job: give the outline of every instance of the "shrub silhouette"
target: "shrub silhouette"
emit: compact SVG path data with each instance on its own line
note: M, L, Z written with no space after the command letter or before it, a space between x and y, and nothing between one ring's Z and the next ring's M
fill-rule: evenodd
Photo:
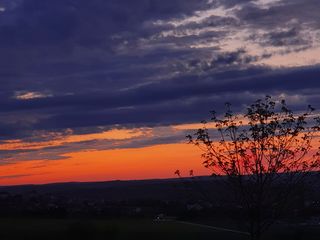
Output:
M213 110L210 122L203 121L203 127L187 137L191 143L200 148L203 152L204 166L212 171L213 175L226 175L227 190L231 191L237 203L245 212L248 222L248 230L252 239L260 239L261 235L281 214L285 206L298 188L302 186L307 175L319 169L320 163L320 148L315 148L313 144L320 129L320 118L315 115L315 110L309 105L305 113L295 114L288 107L285 101L273 101L270 96L266 96L263 100L259 99L249 106L243 115L232 112L231 105L227 102L225 114L220 119Z

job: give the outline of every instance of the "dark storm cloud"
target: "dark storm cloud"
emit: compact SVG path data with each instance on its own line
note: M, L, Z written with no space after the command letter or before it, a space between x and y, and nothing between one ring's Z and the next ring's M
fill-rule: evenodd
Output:
M189 14L196 10L206 7L206 1L202 0L198 1L186 0L165 1L155 0L138 0L134 1L126 0L113 0L109 1L97 0L88 1L82 0L57 0L53 2L49 0L28 0L24 1L18 1L21 3L12 10L9 9L1 15L1 19L13 19L9 24L3 24L1 32L4 36L1 40L2 44L6 43L11 46L13 45L56 45L62 42L64 46L72 44L97 47L101 45L111 34L125 31L132 35L132 30L136 30L145 21L153 19L166 19L172 17L178 17L182 14ZM10 3L5 1L4 6ZM66 42L69 40L73 42Z
M65 129L70 129L75 133L100 132L115 126L130 127L157 126L199 121L206 117L209 110L219 108L227 101L233 102L237 110L241 109L244 105L266 94L275 95L297 95L300 100L293 103L295 109L301 109L309 100L317 104L317 92L320 88L320 69L318 65L295 68L282 68L276 70L264 65L259 65L260 61L274 57L274 53L268 52L268 47L284 47L288 51L301 51L312 47L314 39L312 35L320 26L319 1L312 0L304 1L300 0L284 1L262 8L257 1L237 0L214 1L200 0L173 0L169 1L157 0L54 0L0 0L0 82L0 140L20 139L35 141L55 139L69 134ZM242 46L226 50L222 47L231 39L236 31L246 29L248 34L245 38L261 45L267 52L263 53L252 53L246 49L246 42ZM71 151L71 146L64 150L60 147L56 149L48 149L48 159L62 159L61 152ZM228 14L208 14L202 17L202 11L223 7ZM162 142L171 141L169 136L154 141ZM61 132L59 136L46 134L42 132ZM131 144L141 147L144 143L136 142ZM6 154L21 154L17 150Z
M0 47L2 51L1 64L2 73L6 77L4 81L7 90L13 91L23 89L30 83L29 89L40 90L47 88L61 92L63 84L65 91L70 90L77 84L81 89L89 86L84 82L93 81L93 87L100 76L95 76L80 83L75 80L68 84L52 78L64 75L99 72L103 69L113 69L115 65L120 68L125 67L128 60L132 64L132 59L121 58L113 60L117 46L126 41L149 35L152 30L144 28L143 24L154 19L166 19L183 15L189 14L196 9L200 9L206 6L205 1L185 1L179 0L171 1L149 0L129 1L102 1L98 0L88 1L82 1L60 0L56 1L39 0L20 1L19 5L0 14Z
M253 41L259 42L263 45L267 46L284 47L299 46L310 47L312 43L311 38L308 34L302 33L300 28L296 26L292 27L288 28L290 29L285 29L273 30L267 33L259 35L254 33L251 37Z
M92 108L99 108L95 111L77 111L66 113L57 114L42 121L35 127L39 128L62 128L79 127L101 125L130 124L142 126L145 124L155 125L159 124L182 123L187 120L189 121L199 121L202 114L207 113L202 109L209 110L213 107L221 107L227 99L210 101L209 96L221 96L232 93L234 94L245 93L247 91L258 94L281 92L293 93L301 91L304 89L320 89L320 83L318 79L320 75L320 69L303 69L299 71L267 73L251 77L241 78L237 80L231 79L220 80L220 82L212 81L204 81L193 76L194 81L192 85L185 82L178 84L166 83L168 84L158 83L138 88L133 91L115 96L110 99L95 99L91 102ZM239 102L244 105L248 99L244 98ZM124 108L115 108L115 106L122 107ZM303 88L300 86L303 81ZM100 105L98 102L105 103ZM86 103L81 106L85 107Z
M308 0L304 1L300 0L282 0L271 6L262 8L253 2L242 5L241 9L234 10L235 15L240 19L243 25L248 25L252 32L252 38L263 46L268 45L278 47L287 47L287 52L298 51L304 50L312 47L313 42L319 42L319 36L314 36L320 28L320 15L318 14L320 9L320 2L316 0ZM256 33L261 30L265 31L265 33Z
M293 20L297 20L301 23L309 23L316 26L320 27L320 17L318 13L320 6L320 2L316 0L283 0L272 6L264 8L262 8L258 5L254 4L249 4L243 5L242 9L236 12L237 16L241 19L247 23L258 26L262 28L270 29L284 25L288 23Z
M112 93L108 95L81 95L25 100L12 100L1 106L1 112L7 115L13 114L17 111L24 111L26 114L36 112L49 114L41 118L35 123L25 124L24 128L31 130L48 130L84 127L89 127L120 124L130 126L154 125L197 121L213 107L223 107L223 101L232 101L232 99L223 98L219 101L219 96L225 96L229 94L244 94L248 92L259 94L270 93L300 93L309 89L320 89L320 84L318 80L320 73L320 68L302 68L298 70L283 70L273 71L269 69L251 69L240 71L233 71L204 76L189 76L189 78L181 78L165 82L161 81L131 89ZM6 124L1 126L3 135L16 135L14 130L18 131L16 124ZM219 62L230 63L230 59L238 59L231 57L227 59L220 59ZM235 102L245 104L249 99L243 98ZM213 100L210 101L210 97L218 97ZM22 125L20 131L24 130Z

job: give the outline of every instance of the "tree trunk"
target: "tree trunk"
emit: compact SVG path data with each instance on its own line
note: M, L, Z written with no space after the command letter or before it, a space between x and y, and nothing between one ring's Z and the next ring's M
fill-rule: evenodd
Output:
M252 213L250 221L250 232L251 240L260 240L261 236L261 212L260 206L259 206L254 209L252 209Z
M255 223L253 227L252 225L252 230L250 232L250 239L253 240L260 240L261 236L261 233L260 226Z

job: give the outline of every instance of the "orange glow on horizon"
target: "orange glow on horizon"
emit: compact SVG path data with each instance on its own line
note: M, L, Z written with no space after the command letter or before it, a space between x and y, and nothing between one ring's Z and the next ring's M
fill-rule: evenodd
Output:
M165 145L157 145L143 148L110 150L102 151L94 151L80 152L65 154L70 158L62 160L29 161L0 166L0 185L39 184L57 182L66 182L77 181L81 182L92 181L123 180L154 179L155 178L175 178L174 171L180 168L182 175L187 176L190 169L194 170L195 175L206 175L211 173L203 167L199 150L193 146L185 144L167 144Z
M32 160L37 158L30 152L31 159L22 161L17 154L17 159L11 158L2 165L0 165L0 185L40 184L58 182L81 182L98 181L121 180L130 180L164 178L175 178L174 171L179 169L183 176L188 176L188 172L193 168L195 175L209 175L211 172L202 165L201 150L193 145L189 145L185 143L164 144L138 148L121 148L121 141L117 146L117 140L124 140L125 144L133 142L137 139L152 140L161 130L168 134L174 134L180 131L189 130L191 131L203 127L203 124L181 124L162 129L142 128L144 129L114 129L100 133L77 135L70 131L67 135L52 133L55 140L39 142L23 142L20 140L12 140L0 145L1 148L7 150L18 150L20 149L29 150L39 149L37 157L41 156L41 160ZM58 155L66 158L57 160L50 160L45 158L45 154L42 155L41 149L45 152L45 147L52 146L61 146L67 143L75 143L93 140L103 140L105 139L114 141L114 146L119 149L105 150L90 150L90 144L86 145L86 150L78 150L74 149L70 152ZM314 141L314 148L320 145L319 141ZM215 128L214 124L208 124L207 128Z

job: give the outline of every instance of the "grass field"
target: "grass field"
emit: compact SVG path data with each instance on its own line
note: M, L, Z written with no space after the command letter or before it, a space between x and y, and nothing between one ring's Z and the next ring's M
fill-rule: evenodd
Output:
M76 220L64 219L39 219L22 218L18 219L0 219L0 240L38 240L42 239L51 240L56 239L60 240L69 239L87 240L110 239L157 239L173 239L177 240L182 239L208 239L229 240L233 239L238 240L244 240L249 239L247 235L208 228L201 226L176 222L154 222L149 219L130 219L88 220L80 219ZM266 236L266 239L288 239L292 240L305 239L312 240L318 239L320 232L320 228L286 229L286 231L274 228L276 229L272 231Z

